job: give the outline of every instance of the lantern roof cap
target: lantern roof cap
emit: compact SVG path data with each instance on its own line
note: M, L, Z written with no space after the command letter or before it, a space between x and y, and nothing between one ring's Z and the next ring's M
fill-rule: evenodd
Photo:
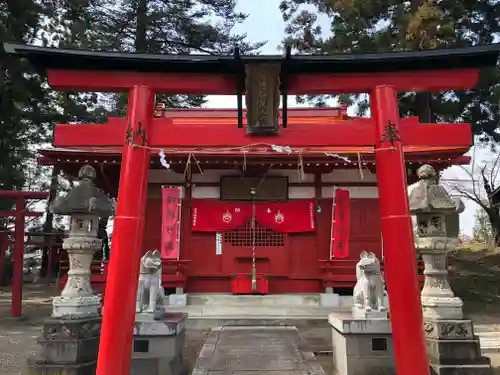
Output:
M425 164L420 167L417 171L417 175L420 180L409 195L410 212L413 214L430 213L442 213L447 214L456 212L459 213L463 211L464 207L463 202L459 199L452 199L444 187L438 183L437 178L438 178L436 170L431 165Z
M79 171L78 175L79 183L69 191L66 195L57 197L50 207L50 211L55 214L64 215L89 215L101 217L106 217L112 215L114 210L113 203L104 192L96 187L94 183L96 176L96 171L91 165L84 165Z

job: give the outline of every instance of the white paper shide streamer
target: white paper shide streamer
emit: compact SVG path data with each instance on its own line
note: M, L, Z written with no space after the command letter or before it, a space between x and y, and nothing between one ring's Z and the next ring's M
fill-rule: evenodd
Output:
M168 170L170 170L170 165L166 160L166 156L164 152L162 150L159 154L160 158L160 164L165 168Z

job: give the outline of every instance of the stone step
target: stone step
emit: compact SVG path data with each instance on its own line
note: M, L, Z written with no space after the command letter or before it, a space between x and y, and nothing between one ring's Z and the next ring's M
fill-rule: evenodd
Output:
M218 318L223 317L237 318L244 317L272 317L289 318L296 317L316 319L326 319L332 309L330 307L314 306L293 306L251 305L245 305L241 306L233 305L189 305L185 306L168 306L167 310L173 312L183 312L188 313L190 318L209 318L214 317Z
M328 314L333 311L349 311L352 306L352 296L346 296L315 294L281 294L259 295L234 295L226 293L208 293L206 294L187 294L187 306L177 306L171 305L167 306L168 311L175 312L185 312L189 314L188 326L194 329L204 329L224 324L233 325L297 325L297 322L302 322L306 325L313 324L321 324L328 321ZM494 331L490 324L474 324L475 332L479 337L482 351L500 351L500 331ZM326 306L324 296L330 297ZM168 305L168 299L164 302Z
M187 301L188 305L228 306L320 306L320 294L280 294L258 295L236 295L221 293L213 293L211 294L188 294Z
M218 307L222 306L247 307L254 307L259 306L266 307L328 307L333 310L347 310L352 308L352 296L340 296L336 294L280 294L258 295L235 295L223 293L212 293L210 294L203 294L171 295L166 297L165 302L166 305L176 305L201 306L214 306ZM385 305L388 306L387 296Z

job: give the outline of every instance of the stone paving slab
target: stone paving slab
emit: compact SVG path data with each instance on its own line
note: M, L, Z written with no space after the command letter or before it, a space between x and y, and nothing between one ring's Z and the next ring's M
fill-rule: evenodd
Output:
M296 327L242 326L223 326L213 328L203 345L194 368L192 375L253 375L257 372L275 375L287 374L292 375L326 375L322 368L311 351L307 349L305 343L300 337Z

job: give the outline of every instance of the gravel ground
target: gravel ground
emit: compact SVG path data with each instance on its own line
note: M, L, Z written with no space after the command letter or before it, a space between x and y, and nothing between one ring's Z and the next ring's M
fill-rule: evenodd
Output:
M36 350L36 340L39 335L44 318L50 314L51 308L51 298L53 290L26 286L24 291L23 308L23 320L14 320L10 318L10 290L0 290L0 375L21 375L28 356ZM195 363L197 355L208 332L206 331L191 330L187 332L184 354L187 365L192 369ZM317 327L309 327L301 330L301 335L310 343L313 350L318 351L327 351L331 350L329 339L330 333L325 333L325 328ZM322 355L318 355L317 359L322 365L327 374L333 374L333 362L331 354L327 353ZM492 328L500 327L499 323L500 316L497 314L489 316L475 316L474 320L479 323L492 324ZM492 363L496 368L495 374L500 375L500 353L489 353Z

